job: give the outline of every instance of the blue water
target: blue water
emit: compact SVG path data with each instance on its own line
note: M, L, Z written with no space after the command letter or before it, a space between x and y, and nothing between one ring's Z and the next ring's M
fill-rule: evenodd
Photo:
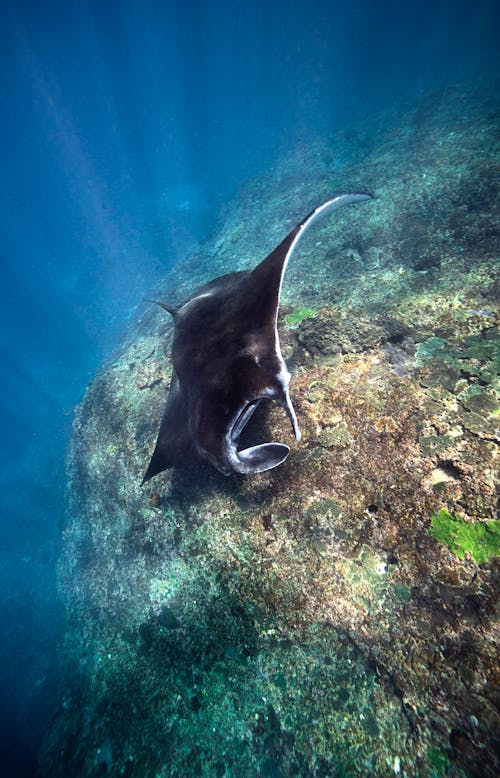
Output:
M0 394L2 445L0 456L0 776L32 775L57 692L56 647L63 629L56 587L56 562L64 518L64 460L73 410L93 373L112 348L138 302L162 273L211 232L223 206L246 180L270 166L293 145L343 127L365 115L412 99L440 85L491 73L498 67L499 9L497 1L422 0L418 3L360 1L303 3L292 0L197 0L94 2L34 2L15 0L0 3L1 111L0 137L1 329L2 384Z

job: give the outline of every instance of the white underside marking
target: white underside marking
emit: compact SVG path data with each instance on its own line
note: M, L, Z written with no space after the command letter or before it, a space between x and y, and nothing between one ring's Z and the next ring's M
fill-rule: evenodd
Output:
M214 292L213 291L209 291L196 296L188 301L180 308L179 307L178 313L185 313L189 307L190 307L195 303L203 298L213 296Z

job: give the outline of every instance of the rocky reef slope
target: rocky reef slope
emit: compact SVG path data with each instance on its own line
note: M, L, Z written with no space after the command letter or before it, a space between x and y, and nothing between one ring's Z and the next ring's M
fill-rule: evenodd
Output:
M247 435L290 442L292 451L285 465L254 477L225 477L201 463L163 474L141 488L140 483L152 451L170 378L171 325L165 313L144 305L114 358L93 380L76 415L69 464L69 512L59 572L69 622L62 652L66 670L65 693L46 745L43 770L50 776L308 776L492 776L498 773L498 645L495 641L500 524L497 509L499 388L498 279L498 104L498 84L480 83L428 95L417 105L389 112L288 155L273 171L243 189L202 251L171 271L155 294L178 303L196 287L221 273L254 266L309 209L339 190L371 190L377 197L372 203L344 210L311 231L290 264L283 293L280 327L284 355L293 373L291 390L303 435L300 445L291 440L282 410L267 407L257 414Z

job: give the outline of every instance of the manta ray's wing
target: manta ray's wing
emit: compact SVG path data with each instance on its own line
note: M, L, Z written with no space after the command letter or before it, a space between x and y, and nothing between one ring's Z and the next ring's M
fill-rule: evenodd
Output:
M173 370L167 402L160 426L155 448L142 482L143 484L154 476L188 458L194 452L188 424L188 409L183 397L183 393L178 378Z
M253 270L248 279L246 293L252 300L257 310L260 301L261 314L264 320L276 320L278 311L282 284L288 263L298 243L310 227L320 218L346 205L371 199L373 195L362 193L349 193L339 195L322 204L307 215L267 257Z

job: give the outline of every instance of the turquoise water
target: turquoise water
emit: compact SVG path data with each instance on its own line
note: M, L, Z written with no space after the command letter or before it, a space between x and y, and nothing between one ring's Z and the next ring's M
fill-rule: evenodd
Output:
M328 192L328 175L341 187L340 165L361 162L369 153L393 160L388 151L439 114L441 87L469 80L479 92L498 69L498 12L496 3L425 2L413 7L389 1L382 9L370 2L332 4L218 2L154 3L1 3L2 120L0 152L2 199L2 390L0 395L4 446L1 457L0 614L2 621L0 691L1 768L6 776L33 775L40 746L59 701L57 650L66 630L55 565L65 547L61 529L66 522L65 463L74 409L91 377L116 345L142 299L165 273L228 224L223 269L232 269L233 246L251 262L254 250L259 260L267 247L256 238L301 211L296 188L302 178L304 206L314 206L310 192ZM403 259L422 273L437 265L422 234L420 246ZM220 274L217 251L198 261L201 280ZM425 97L419 118L399 128L393 119ZM442 242L462 239L459 213ZM302 290L301 304L319 307L314 287ZM245 225L256 248L238 242L238 223ZM390 168L386 179L368 182L378 195L395 172ZM274 722L274 739L283 746L284 730ZM262 211L274 222L263 228L256 215ZM350 296L352 281L344 279L344 301ZM287 214L286 197L293 190L292 214ZM484 175L483 210L490 198ZM393 136L382 138L381 125L392 128ZM250 196L244 191L249 182L259 182ZM274 756L262 756L272 774ZM461 194L473 200L464 180ZM366 683L359 681L360 695L368 694ZM319 163L307 153L317 146ZM448 116L439 118L440 133Z

